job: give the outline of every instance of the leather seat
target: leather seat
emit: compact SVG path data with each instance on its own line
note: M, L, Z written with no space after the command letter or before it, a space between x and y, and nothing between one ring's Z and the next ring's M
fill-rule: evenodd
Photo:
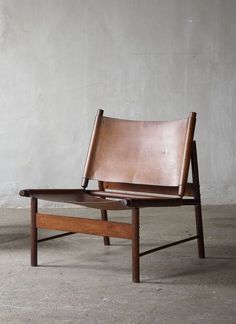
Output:
M143 256L161 249L196 239L198 243L198 253L200 258L205 258L200 191L196 145L194 138L194 133L196 117L196 113L190 113L188 118L172 121L163 122L153 121L137 121L117 119L103 116L103 111L99 110L96 117L86 160L82 181L82 189L27 189L20 191L20 196L31 197L31 266L37 266L37 247L39 242L77 233L84 233L103 236L105 245L110 245L110 237L126 238L132 240L132 277L134 282L140 282L140 270L139 259ZM140 208L151 207L193 205L195 210L197 235L140 253L139 240L139 216ZM101 210L101 220L45 214L38 212L38 200L44 200L84 206ZM131 224L108 221L107 210L130 210L132 218ZM38 240L38 233L39 228L60 230L69 232ZM90 179L98 182L98 188L92 190L87 189ZM192 182L188 183L188 177L191 162Z

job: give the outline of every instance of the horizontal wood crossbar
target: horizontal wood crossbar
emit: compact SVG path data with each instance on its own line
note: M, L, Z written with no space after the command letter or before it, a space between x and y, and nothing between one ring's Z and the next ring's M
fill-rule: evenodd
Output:
M199 202L195 199L188 199L174 198L170 198L164 199L166 198L158 199L153 198L143 199L133 199L127 198L123 200L124 205L128 207L135 207L139 208L144 207L169 207L173 206L173 207L185 205L195 205Z
M196 236L194 236L181 240L171 243L165 245L152 249L145 251L139 254L140 257L157 251L170 247L176 245L189 241L193 240L198 238L197 234Z
M77 234L73 232L66 232L68 233L64 233L57 235L55 235L48 237L37 240L38 243L43 242L54 239L62 237L67 236L74 234Z
M80 233L96 235L102 236L106 236L119 238L132 239L132 228L131 224L124 223L99 220L85 218L62 216L47 214L42 214L36 213L36 227L39 228L54 230L67 231L75 233Z

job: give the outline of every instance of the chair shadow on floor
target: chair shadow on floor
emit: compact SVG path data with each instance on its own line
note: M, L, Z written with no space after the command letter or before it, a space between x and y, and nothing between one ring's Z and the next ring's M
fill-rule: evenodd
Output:
M1 251L6 250L14 249L16 250L27 249L27 252L28 251L30 244L30 230L28 225L0 225L0 247ZM68 248L66 243L63 239L60 243L59 239L58 241L54 243L58 246L62 247L66 244L66 248ZM46 236L44 232L43 236ZM68 244L70 244L69 240Z
M200 285L236 285L236 278L234 274L236 267L236 258L234 246L221 245L219 246L215 245L213 246L208 246L207 252L209 256L202 260L197 258L184 250L180 250L176 255L176 251L170 254L158 253L154 256L145 256L141 264L143 272L141 283L146 284L150 284L191 285L195 284ZM108 247L94 248L101 243L96 240L93 251L87 254L87 250L83 247L80 251L79 255L75 256L75 251L71 251L71 256L66 260L58 255L54 260L43 262L39 265L40 267L61 268L65 268L81 269L81 271L93 269L93 271L99 272L100 271L112 273L115 269L119 268L119 272L128 273L130 268L130 263L129 259L130 249L123 249L124 245L127 247L126 243L122 241L121 244L115 243ZM150 243L143 243L143 247L150 247ZM75 243L79 245L80 239ZM119 261L122 256L122 263ZM227 255L223 252L227 250ZM190 250L193 249L191 245ZM114 256L116 261L114 263ZM91 244L89 248L91 249Z
M141 280L142 283L151 284L184 284L213 285L217 284L222 285L236 285L236 278L234 274L236 267L236 254L234 245L213 245L207 244L207 254L206 259L201 260L196 257L191 255L186 249L178 251L178 254L170 252L166 253L162 252L151 256L144 256L141 263L143 270L143 274ZM49 245L58 249L58 253L53 260L41 262L40 267L63 268L75 268L83 270L90 269L101 271L113 272L119 264L119 274L129 272L130 266L129 255L131 252L131 244L125 240L111 242L111 247L103 247L101 239L96 238L93 242L85 236L83 237L73 235L74 239L69 238L43 243L40 248L47 250ZM13 250L28 250L30 242L29 229L28 225L18 225L17 227L12 225L2 225L0 235L0 248L2 251ZM64 258L58 255L60 250L66 251L70 245L71 249L71 256L69 256L70 263L67 258L64 266ZM142 242L141 246L145 248L155 246L157 242ZM93 245L93 252L88 255L84 245L86 239L90 250ZM75 244L79 247L81 242L84 242L76 258ZM147 268L142 265L143 262L149 265ZM119 260L122 256L122 266ZM126 250L127 245L130 249ZM188 249L192 249L191 245ZM116 260L114 262L114 255Z
M15 242L18 242L17 247L19 244L19 248L23 248L26 244L26 240L30 239L29 238L29 227L24 225L1 225L0 228L0 243L1 249L5 249L12 248L11 244ZM30 244L27 244L27 249L29 245Z
M162 254L158 260L154 261L156 263L151 266L156 269L156 275L153 277L153 271L144 272L143 282L147 283L170 284L183 284L190 285L194 284L201 285L211 285L236 286L236 278L235 274L236 266L236 262L235 247L231 245L218 245L210 246L208 245L206 252L206 257L203 261L193 257L187 257L185 251L184 262L180 261L184 259L179 255L168 256L169 261L167 266L166 256ZM146 276L149 279L145 279Z

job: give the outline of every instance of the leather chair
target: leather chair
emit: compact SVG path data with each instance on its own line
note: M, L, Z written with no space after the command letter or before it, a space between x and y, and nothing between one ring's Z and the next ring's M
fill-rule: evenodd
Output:
M76 233L83 233L104 236L104 245L110 245L110 237L123 238L132 240L132 276L133 282L140 282L140 257L168 247L192 240L197 239L198 247L198 254L200 258L205 258L200 194L196 143L193 139L196 119L196 113L192 112L188 118L174 121L139 121L116 119L103 116L103 110L98 110L87 155L83 176L81 189L29 189L20 191L20 196L31 197L31 266L37 266L37 246L39 242ZM150 207L178 206L193 205L195 209L196 227L196 235L163 246L140 252L139 235L139 214L141 208ZM101 213L101 219L93 219L45 214L38 212L38 203L40 199L49 201L66 203L100 209ZM107 210L118 210L131 211L131 223L115 222L108 220ZM65 233L41 239L37 235L38 229L44 229L65 231ZM94 190L86 189L90 180L97 180L98 188ZM188 176L190 164L192 171L192 182L188 184Z

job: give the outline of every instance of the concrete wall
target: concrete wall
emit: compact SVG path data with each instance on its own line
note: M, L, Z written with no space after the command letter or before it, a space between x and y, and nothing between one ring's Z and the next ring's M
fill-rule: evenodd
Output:
M236 138L235 133L236 109L236 0L61 0L0 0L0 195L0 204L4 206L27 206L29 201L17 196L19 189L27 187L80 187L82 168L95 113L98 108L103 108L107 115L138 119L171 119L185 117L189 111L198 111L198 124L196 134L199 145L199 155L203 203L236 203Z

